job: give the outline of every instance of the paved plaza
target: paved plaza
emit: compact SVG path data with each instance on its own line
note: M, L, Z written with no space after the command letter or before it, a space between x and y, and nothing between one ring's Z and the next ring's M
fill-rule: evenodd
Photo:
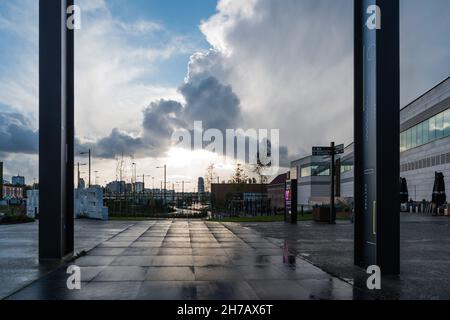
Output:
M82 289L78 291L69 291L66 285L67 275L65 266L45 276L12 295L7 299L80 299L84 300L107 299L149 299L202 300L231 299L235 300L272 299L286 300L293 299L353 299L355 294L351 285L328 274L300 258L290 254L287 249L266 239L251 229L243 227L238 224L226 224L197 221L152 221L135 223L121 231L119 226L116 234L107 240L103 241L86 255L72 263L81 267Z
M450 299L450 217L438 217L420 214L401 213L401 272L400 276L383 277L382 282L382 290L370 294L377 299L435 299L446 300ZM354 225L347 221L338 221L337 225L322 224L311 222L304 222L294 226L283 223L264 224L260 223L247 223L243 225L251 228L269 238L283 239L292 253L298 255L329 273L354 284L354 286L363 290L366 288L367 274L360 268L353 266L353 235Z
M433 217L403 213L401 227L401 254L402 274L398 277L384 277L382 283L382 290L375 293L365 290L367 276L363 270L353 266L353 225L347 221L339 221L337 225L320 224L312 222L302 222L297 225L282 223L219 223L196 220L161 220L138 222L98 221L76 220L76 252L87 251L86 255L66 265L51 265L39 264L37 258L37 223L0 227L0 298L15 299L76 299L85 300L108 299L173 299L177 300L248 299L302 300L309 299L450 299L450 219L446 217ZM67 276L66 269L71 263L81 267L82 287L81 291L69 291L66 285Z

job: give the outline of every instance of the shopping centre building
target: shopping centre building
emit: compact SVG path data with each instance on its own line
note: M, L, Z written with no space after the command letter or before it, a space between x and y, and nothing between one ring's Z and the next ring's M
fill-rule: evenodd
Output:
M403 108L400 115L401 137L400 141L401 163L401 177L407 179L409 196L413 201L431 201L436 172L443 173L446 187L450 188L450 77L449 77ZM290 167L297 172L298 186L298 204L305 206L329 203L330 189L330 157L309 156L292 162ZM344 200L351 201L353 194L353 166L354 160L353 143L345 148L345 152L337 161L337 185L336 196Z

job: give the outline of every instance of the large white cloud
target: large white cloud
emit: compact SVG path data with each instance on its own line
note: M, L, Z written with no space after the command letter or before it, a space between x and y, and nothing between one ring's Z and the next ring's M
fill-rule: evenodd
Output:
M334 138L339 142L348 143L352 141L352 112L353 72L352 45L353 41L352 20L352 1L284 0L234 1L224 0L219 2L217 13L201 25L201 29L215 50L206 55L198 56L191 60L190 69L197 73L210 73L225 83L231 84L241 101L244 114L244 122L248 127L281 129L282 144L287 144L292 154L307 153L313 144L324 144Z

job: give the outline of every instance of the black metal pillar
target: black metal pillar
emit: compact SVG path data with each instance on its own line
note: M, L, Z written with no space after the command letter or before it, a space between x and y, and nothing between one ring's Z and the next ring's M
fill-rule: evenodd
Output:
M355 264L364 267L378 264L383 274L400 274L400 236L399 165L400 161L399 130L400 117L399 92L399 0L355 0L355 168Z
M0 201L3 200L3 162L0 162Z
M40 126L39 149L39 187L40 209L39 232L39 260L46 260L61 259L73 252L74 227L73 223L74 213L74 62L74 37L73 30L69 30L66 26L68 6L73 5L73 0L40 0L39 7L39 32L40 36L39 45L39 113Z
M335 156L336 158L335 142L331 142L331 150L332 150L331 155L330 174L331 178L331 182L330 203L330 224L335 224L336 222L336 216L335 195Z

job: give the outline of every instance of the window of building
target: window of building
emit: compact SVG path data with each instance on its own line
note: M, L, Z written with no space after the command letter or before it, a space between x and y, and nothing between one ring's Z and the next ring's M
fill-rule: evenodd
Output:
M436 117L433 117L429 119L429 140L431 141L436 139Z
M431 118L426 120L411 128L402 132L400 136L400 151L403 152L413 148L418 147L438 139L445 137L450 136L450 109L448 109L436 115Z
M444 113L439 113L441 114L436 115L436 138L442 138L444 135Z
M411 129L411 148L413 148L417 147L417 126Z
M400 144L401 148L401 152L403 152L407 150L406 147L406 132L402 132L400 137L401 139Z
M306 166L308 167L302 167L301 170L301 176L302 178L306 177L310 177L311 175L311 166Z
M450 109L447 109L444 113L444 135L446 136L450 136Z
M421 124L417 125L417 134L416 138L417 137L416 141L417 141L416 145L419 146L421 146L423 143L423 123L419 123Z
M406 150L408 150L412 148L412 146L411 139L412 141L411 134L411 129L410 129L406 131Z
M423 140L424 145L430 141L429 136L429 120L427 120L423 122L422 127L423 131L422 129L423 136L422 134Z

